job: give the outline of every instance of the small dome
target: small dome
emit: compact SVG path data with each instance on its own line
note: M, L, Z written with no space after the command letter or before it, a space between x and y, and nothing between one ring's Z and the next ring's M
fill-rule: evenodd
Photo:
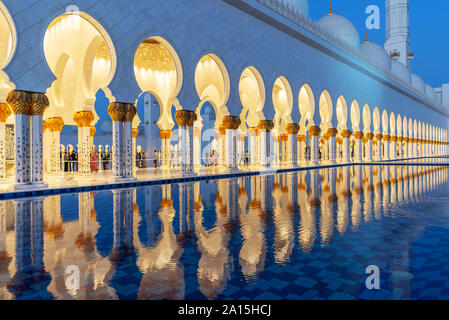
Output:
M373 42L369 41L365 41L365 42L361 44L360 51L362 54L366 56L369 60L387 70L391 70L391 63L389 54L388 54L384 48L377 44Z
M330 13L319 20L317 23L318 26L327 31L334 34L339 37L352 48L359 50L360 46L360 37L358 32L354 26L349 20L342 16L332 13Z
M400 62L398 61L393 60L391 63L391 72L402 80L409 84L410 84L411 80L410 72L409 71L407 67Z
M101 133L104 134L111 134L112 132L112 121L110 119L106 119L101 125Z
M435 91L430 85L426 84L425 87L426 94L430 99L435 101L437 100L436 97Z
M308 17L309 13L309 9L308 0L285 0L285 3L295 10L297 12L302 14L306 17Z
M416 74L412 74L411 77L411 83L414 88L423 93L427 92L426 91L425 84L421 77L417 76Z

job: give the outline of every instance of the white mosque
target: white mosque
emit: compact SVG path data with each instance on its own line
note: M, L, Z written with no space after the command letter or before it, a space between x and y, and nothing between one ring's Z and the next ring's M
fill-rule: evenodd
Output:
M146 151L148 157L153 157L153 150L160 150L159 162L163 169L191 172L208 165L214 155L214 164L227 170L270 167L289 168L347 163L368 163L444 156L448 154L449 83L435 89L413 72L410 37L408 0L386 0L386 43L382 46L370 41L367 34L363 42L355 26L338 11L338 1L331 2L328 14L317 21L309 19L308 0L138 0L134 1L84 0L75 5L69 0L24 1L0 0L0 183L21 187L45 185L50 177L64 177L63 153L69 151L77 151L77 177L86 178L101 174L115 181L134 179L136 175L136 152ZM110 161L111 165L103 166L100 161ZM110 154L108 160L101 159L103 154Z

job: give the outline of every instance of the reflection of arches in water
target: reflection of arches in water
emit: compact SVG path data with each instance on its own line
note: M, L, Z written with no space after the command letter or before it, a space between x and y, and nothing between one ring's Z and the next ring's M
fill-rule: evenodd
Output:
M201 107L200 115L202 120L202 125L203 125L201 133L201 158L202 164L207 164L207 159L211 151L214 150L214 146L213 142L215 138L215 131L214 127L216 122L216 114L214 108L210 102L206 101Z
M140 96L137 103L137 107L138 113L143 113L143 122L145 137L145 148L148 158L154 156L154 150L161 150L161 140L159 134L159 128L157 124L160 117L160 108L159 103L155 96L148 92L146 92Z

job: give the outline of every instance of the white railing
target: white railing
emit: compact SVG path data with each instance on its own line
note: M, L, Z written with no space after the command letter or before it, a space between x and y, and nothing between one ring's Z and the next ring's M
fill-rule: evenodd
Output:
M446 107L434 100L415 88L410 84L404 81L389 70L370 60L358 51L352 47L343 39L338 34L322 28L318 24L291 7L282 0L256 0L279 14L329 43L355 58L359 61L381 73L388 77L402 86L406 88L427 102L437 107L443 112L449 115L449 112Z

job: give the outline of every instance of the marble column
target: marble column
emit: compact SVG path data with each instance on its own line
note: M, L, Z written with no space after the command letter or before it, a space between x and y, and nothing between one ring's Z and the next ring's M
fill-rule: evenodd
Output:
M133 132L132 123L137 113L136 105L132 104L126 104L125 110L124 123L124 165L124 174L125 178L129 179L134 177L133 166Z
M193 172L193 124L197 119L196 113L192 111L184 110L178 110L175 115L175 119L179 126L179 140L178 144L181 149L181 168L182 172Z
M123 153L124 145L123 138L124 140L123 133L124 128L123 123L126 112L126 108L125 103L114 102L109 105L108 109L108 113L111 117L113 124L113 130L112 159L112 174L114 179L121 179L124 175L124 164Z
M387 134L383 134L383 152L382 159L385 160L389 160L390 158L389 152L390 136Z
M343 154L342 161L344 163L348 163L351 161L350 144L350 138L352 134L352 132L348 130L343 130L341 133L343 141L342 146L342 150Z
M259 131L259 142L260 160L260 164L263 166L267 167L271 165L270 160L271 155L270 146L269 136L271 131L274 127L273 121L269 120L261 120L258 127Z
M282 165L287 164L288 160L288 146L287 148L288 142L288 134L282 134L280 137L280 161Z
M43 117L44 111L49 107L49 101L46 95L42 93L31 93L31 104L30 111L32 126L32 139L31 143L32 157L32 183L38 185L44 185L43 177L43 173L44 169L43 164Z
M133 128L132 131L132 165L133 171L134 173L137 169L136 161L137 159L137 141L136 141L138 134L139 133L137 128Z
M218 156L219 154L218 164L223 166L224 164L225 166L225 140L226 130L222 124L219 128L219 135L218 133L219 138L217 142L218 142Z
M404 158L403 151L403 138L402 136L398 136L397 139L397 143L399 158L402 159Z
M91 150L90 126L94 120L94 114L90 111L80 111L75 113L73 120L74 120L78 127L78 175L82 177L88 177L91 172L91 166L90 162Z
M161 138L161 147L162 167L167 169L170 165L171 157L171 146L170 139L171 141L172 131L170 130L160 130L159 134Z
M364 135L363 132L357 131L358 132L354 132L354 139L355 137L354 144L354 162L360 163L361 161L362 163L362 140Z
M396 145L397 141L397 137L395 136L390 136L390 160L396 160L397 156Z
M365 143L365 157L364 161L367 162L372 162L373 158L373 154L372 156L373 150L373 140L374 136L373 133L365 133L366 142Z
M96 132L96 127L94 126L90 126L90 146L91 150L93 150L95 146L94 139Z
M273 155L272 164L277 166L278 165L280 164L281 160L280 153L281 153L280 149L281 151L280 143L281 145L281 140L280 136L274 136L272 137L273 141Z
M336 164L337 156L336 135L337 137L338 131L338 130L334 128L329 128L327 134L329 137L329 163L332 164Z
M194 166L199 166L202 164L201 135L202 125L200 121L195 121L193 127L193 151L194 157L193 162Z
M311 126L309 129L309 134L311 143L310 150L310 164L315 165L319 164L318 154L319 146L319 139L321 131L320 127L315 126Z
M7 174L6 151L6 122L7 118L12 114L11 110L8 105L4 103L0 103L0 181L3 181L7 179Z
M245 142L247 138L247 136L239 133L237 136L237 166L244 162L245 156Z
M52 174L58 175L62 173L61 168L60 141L60 134L62 131L64 124L63 118L58 117L53 117L46 120L47 125L50 132L50 142L49 140L50 148L50 165L49 172Z
M405 159L409 158L408 157L408 139L407 137L403 137L402 139L403 157Z
M297 140L298 138L298 158L299 164L305 164L306 162L306 141L307 143L306 135L304 134L299 134Z
M223 120L223 126L225 129L225 166L229 169L233 169L237 168L238 162L237 164L236 147L236 137L237 139L236 133L241 123L240 117L236 116L226 116Z
M286 126L287 134L288 134L287 149L286 154L287 152L287 161L288 165L293 166L297 166L298 164L297 147L297 137L299 130L300 129L298 124L294 123L291 123Z
M257 158L258 152L258 146L257 148L258 142L258 131L257 127L254 127L249 129L250 139L250 164L252 165L256 165L258 162L258 156Z
M374 136L376 136L375 149L376 150L374 160L377 161L381 161L383 157L382 156L382 145L383 135L379 133L378 133Z

